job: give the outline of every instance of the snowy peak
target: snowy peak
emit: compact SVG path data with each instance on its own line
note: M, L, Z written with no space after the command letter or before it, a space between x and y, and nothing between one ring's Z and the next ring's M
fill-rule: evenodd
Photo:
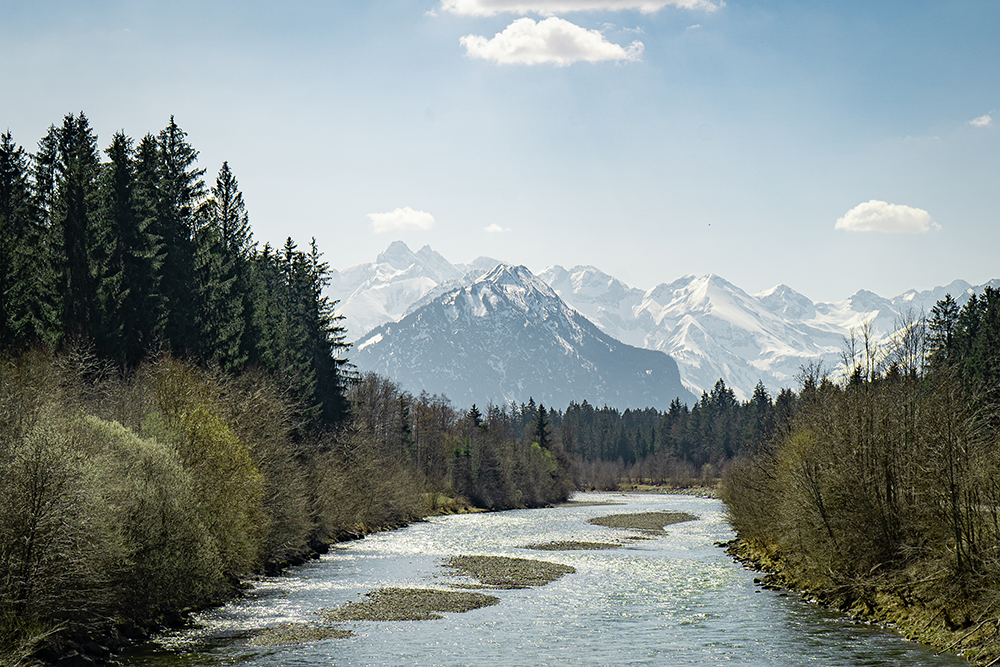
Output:
M783 318L797 320L812 319L816 313L815 305L811 300L784 284L780 284L770 289L761 292L753 296L772 313Z
M394 241L381 253L376 257L376 264L386 264L394 269L400 270L404 270L412 265L420 263L417 257L403 241Z
M461 278L464 273L447 261L442 255L431 249L429 245L425 245L414 255L425 271L439 282Z
M481 256L467 264L455 264L454 266L464 275L471 273L481 274L489 271L498 264L503 263L498 260L485 256Z
M548 300L559 300L558 296L549 285L535 276L525 266L517 266L501 263L479 279L475 281L474 285L491 285L500 289L509 297L524 301L529 295L537 294Z
M428 245L413 253L403 241L393 241L372 263L351 266L338 273L331 282L330 288L333 298L340 300L340 310L346 319L349 338L354 338L384 323L397 319L405 314L410 306L432 292L441 285L461 279L464 274Z
M858 291L848 299L851 308L857 312L868 312L872 313L884 310L892 310L892 302L870 291L862 289Z

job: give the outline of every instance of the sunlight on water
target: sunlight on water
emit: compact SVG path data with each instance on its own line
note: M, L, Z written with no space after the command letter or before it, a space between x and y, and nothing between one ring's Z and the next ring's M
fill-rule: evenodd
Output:
M740 568L714 543L732 538L719 501L679 496L603 494L581 494L587 501L616 501L626 505L588 506L441 517L346 545L282 577L261 579L246 597L196 617L196 626L158 639L152 648L122 661L128 666L203 665L558 665L968 665L956 656L934 656L932 650L778 593L755 591L753 573ZM321 623L318 612L360 599L366 592L383 587L443 587L472 581L444 567L445 559L458 554L498 555L551 561L573 566L576 572L539 588L491 591L501 604L431 621L342 623L356 636L266 649L247 646L252 631L287 623ZM663 536L645 540L640 532L592 526L586 520L603 515L664 510L690 512L700 519L667 527ZM591 551L540 551L523 548L530 544L568 541L623 542L621 548Z

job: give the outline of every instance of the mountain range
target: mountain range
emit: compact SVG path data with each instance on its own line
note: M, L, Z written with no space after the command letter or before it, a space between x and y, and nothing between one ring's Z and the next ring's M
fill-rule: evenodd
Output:
M924 291L909 290L889 300L864 289L839 302L814 302L785 284L751 295L717 275L685 276L645 291L634 288L592 266L551 266L537 275L483 256L468 264L453 264L426 245L415 253L397 240L372 262L332 272L329 290L346 319L349 339L357 340L351 359L361 371L374 370L392 377L412 391L444 392L453 400L470 402L500 399L527 400L518 393L563 377L594 384L590 395L580 394L582 383L572 390L572 399L615 405L620 400L638 400L634 390L609 384L615 362L622 364L624 381L637 371L653 370L650 356L639 362L634 349L662 352L676 362L685 391L641 385L649 402L632 402L628 407L666 407L659 392L666 391L684 399L711 389L720 377L742 399L748 398L759 380L774 394L782 387L794 386L802 365L818 362L830 371L838 366L846 337L866 323L878 341L892 335L907 318L920 317L948 292L961 304L988 285L1000 288L1000 279L976 287L962 280ZM572 350L544 371L531 369L556 349ZM614 348L630 360L587 356L599 346ZM522 329L494 339L489 336L516 321ZM504 346L518 345L524 361L514 362L516 355ZM598 376L577 376L575 364ZM511 297L514 283L524 296L520 299ZM598 333L606 337L599 345L590 339ZM536 338L528 344L528 328ZM547 393L534 390L536 400ZM552 398L554 406L568 402Z

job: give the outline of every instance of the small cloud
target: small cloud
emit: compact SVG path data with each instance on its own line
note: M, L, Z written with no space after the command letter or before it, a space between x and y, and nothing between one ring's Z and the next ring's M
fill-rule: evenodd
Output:
M389 231L401 231L414 230L423 231L431 229L434 224L434 219L431 214L421 211L416 211L408 207L398 208L388 213L372 213L365 216L372 220L372 225L374 233L381 233Z
M638 26L634 29L630 28L622 28L622 32L629 34L634 34L639 35L644 34L644 30L641 26Z
M693 25L689 26L685 29L687 30L694 30L703 28L702 24L695 24Z
M511 229L502 227L498 224L494 223L484 228L484 231L491 234L502 233L506 233L511 231Z
M941 226L933 222L928 212L921 209L874 200L870 200L853 208L836 221L835 228L839 230L863 232L868 231L878 231L886 233L926 233L931 229L940 230Z
M563 19L552 17L536 23L532 18L519 18L491 39L474 35L466 35L459 40L466 49L468 56L487 60L500 64L517 64L532 65L552 62L558 66L566 66L579 61L593 62L604 61L639 60L644 47L640 41L634 41L626 48L610 42L598 31L585 29Z
M613 11L638 10L646 14L654 13L668 6L692 10L714 11L726 5L724 1L713 2L709 0L441 0L441 10L454 13L475 16L493 16L503 13L510 13L522 15L537 14L544 16L551 16L579 11Z
M991 112L982 116L981 116L969 121L969 124L975 127L986 127L992 124Z

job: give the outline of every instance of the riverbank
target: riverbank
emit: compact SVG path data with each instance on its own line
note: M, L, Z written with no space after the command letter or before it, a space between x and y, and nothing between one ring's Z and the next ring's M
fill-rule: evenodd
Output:
M960 655L977 667L993 667L1000 664L1000 618L976 618L976 611L959 590L952 590L950 595L942 595L942 582L913 571L871 577L871 581L849 587L826 585L808 579L804 571L778 553L752 541L738 538L722 545L733 559L748 568L765 574L754 582L766 590L783 590L797 594L805 601L841 611L860 621L872 623L939 650Z

